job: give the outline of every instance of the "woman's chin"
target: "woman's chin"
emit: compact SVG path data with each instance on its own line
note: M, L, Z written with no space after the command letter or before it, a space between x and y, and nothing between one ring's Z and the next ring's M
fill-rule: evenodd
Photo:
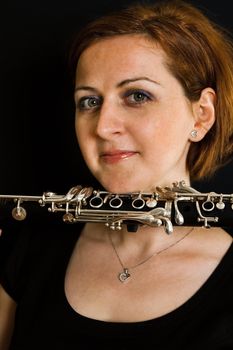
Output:
M104 189L109 192L112 193L128 193L144 191L145 189L146 188L139 186L141 185L131 183L127 183L127 181L123 182L122 181L120 182L110 182L112 183L107 182L103 182L101 183Z

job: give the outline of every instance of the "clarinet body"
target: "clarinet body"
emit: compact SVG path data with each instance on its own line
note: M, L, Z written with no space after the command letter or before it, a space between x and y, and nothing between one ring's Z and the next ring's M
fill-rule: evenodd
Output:
M173 187L156 187L155 191L150 193L139 192L118 194L100 190L95 190L91 187L74 186L64 195L59 195L52 192L46 192L41 196L7 195L0 195L0 201L4 202L13 201L14 205L12 212L13 218L20 221L25 219L27 214L24 203L29 202L33 202L37 203L39 207L48 207L48 211L54 213L61 212L63 221L67 223L88 222L95 222L104 224L113 230L121 230L123 224L127 225L128 231L136 231L139 225L147 225L156 227L163 226L166 233L169 234L173 232L173 226L202 226L205 228L209 228L213 226L226 227L233 227L233 194L219 194L214 192L204 193L198 191L191 187L185 185L184 181L173 183Z

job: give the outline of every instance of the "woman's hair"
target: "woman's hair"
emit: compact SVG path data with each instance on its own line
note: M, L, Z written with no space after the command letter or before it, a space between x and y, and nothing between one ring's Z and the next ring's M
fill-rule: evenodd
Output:
M167 67L180 83L187 98L193 102L198 100L204 88L209 87L214 89L217 97L215 105L216 121L210 130L200 142L191 142L187 160L187 166L192 180L197 180L212 175L217 168L225 163L232 153L233 149L233 45L229 34L223 29L209 19L197 8L186 2L172 0L159 2L152 5L136 3L118 11L102 17L90 23L80 31L71 51L70 62L74 77L78 60L83 51L97 41L114 36L136 34L143 35L161 46L167 56Z

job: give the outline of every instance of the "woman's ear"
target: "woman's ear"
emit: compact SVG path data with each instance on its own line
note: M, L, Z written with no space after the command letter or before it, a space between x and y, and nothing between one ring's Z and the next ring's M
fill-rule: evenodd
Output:
M202 140L213 125L215 121L215 104L216 96L215 91L211 88L206 88L202 90L201 95L198 101L194 102L192 107L193 107L194 122L193 129L190 133L190 141L195 142Z

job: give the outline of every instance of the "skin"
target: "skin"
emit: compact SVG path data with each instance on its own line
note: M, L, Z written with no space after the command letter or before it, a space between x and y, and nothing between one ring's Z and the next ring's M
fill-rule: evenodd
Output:
M166 66L166 56L162 49L143 37L131 35L102 40L92 45L83 52L78 63L75 98L76 106L76 120L75 124L78 141L88 167L106 189L113 192L146 191L158 186L170 185L173 181L185 180L189 185L189 174L185 165L190 142L199 142L214 123L214 91L209 88L204 89L198 101L193 104L186 98L181 86L168 70ZM74 310L88 317L105 321L136 322L161 316L177 308L190 298L205 282L219 263L232 242L232 238L219 228L207 230L203 236L203 229L196 228L183 240L158 256L155 256L131 271L132 277L127 284L120 283L117 277L121 267L110 243L108 229L101 224L87 223L84 228L72 254L66 273L65 282L65 291L68 302ZM175 243L187 234L189 227L177 227L171 236L165 235L162 228L144 226L133 234L124 230L111 233L112 239L122 260L127 267L134 266L154 253ZM0 288L0 347L6 350L8 346L13 327L16 303ZM194 129L198 131L198 135L194 140L189 134Z
M185 180L189 185L189 174L185 165L190 142L199 142L214 123L214 107L215 93L210 87L203 90L199 100L192 104L186 97L182 87L169 71L166 65L166 56L162 49L142 36L128 35L101 40L93 44L83 52L78 63L75 95L76 109L76 120L75 124L78 141L85 160L90 170L103 186L109 191L118 193L153 189L157 185L166 186L177 180ZM109 239L109 230L101 224L87 223L84 228L72 255L66 274L65 288L67 299L74 310L88 317L107 321L134 322L161 316L180 306L196 292L214 270L225 253L232 241L231 237L220 229L213 229L204 233L202 228L196 228L183 240L178 244L174 243L186 235L190 228L184 227L176 227L172 235L167 236L160 227L141 226L136 233L127 232L124 226L121 231L110 232L112 240L125 267L133 267L155 253L174 244L176 245L157 256L154 256L145 263L131 270L132 278L125 284L120 283L116 276L122 269ZM194 128L199 133L196 138L191 138L190 133Z
M76 111L76 133L83 156L90 170L105 188L111 192L150 191L157 185L166 186L177 180L184 180L189 184L189 176L186 166L186 158L190 143L190 132L197 127L196 113L197 103L192 103L185 97L184 92L180 84L166 68L166 56L162 49L141 36L122 36L100 41L85 50L78 63L75 95ZM214 92L207 88L205 99L209 100L210 108L213 108L213 100ZM214 115L207 129L202 128L199 133L199 141L212 124L214 120Z
M0 349L3 350L7 350L9 346L14 325L14 316L16 308L16 304L14 300L8 295L0 285Z

